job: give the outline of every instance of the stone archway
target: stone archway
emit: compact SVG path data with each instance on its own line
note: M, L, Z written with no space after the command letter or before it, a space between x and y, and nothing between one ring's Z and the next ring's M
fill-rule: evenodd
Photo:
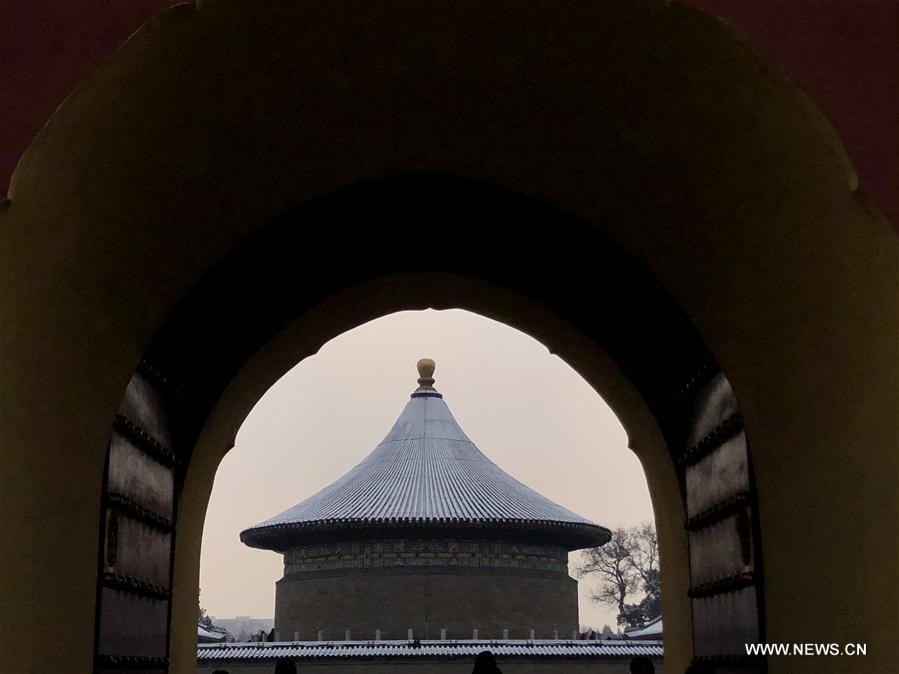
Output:
M111 669L124 654L149 665L162 663L167 654L165 613L173 590L168 562L174 559L175 606L194 601L202 519L215 465L231 445L235 431L259 395L305 353L312 353L338 333L391 311L432 306L471 309L529 331L572 364L593 363L583 374L600 391L606 389L647 469L660 518L672 657L678 659L678 641L694 633L698 656L750 664L716 632L728 616L733 640L758 641L762 627L757 512L742 425L730 385L691 326L664 290L623 250L556 210L505 191L465 181L431 176L411 176L368 183L287 214L258 232L207 275L168 320L133 378L114 423L106 493L107 513L99 581L98 662ZM167 466L172 504L165 506L163 526L153 526L143 494L144 454ZM290 325L302 348L281 336L280 365L269 361L254 376L240 374L249 359ZM155 529L153 545L128 560L115 558L125 522L133 531L130 541ZM296 267L295 251L312 240L319 249L339 251L328 266ZM367 237L382 244L374 256L367 244L350 253L340 244L348 238ZM122 653L153 623L156 640L145 639L137 653ZM202 507L187 511L195 519L183 527L177 514L183 499ZM215 413L226 388L242 409ZM689 528L694 565L688 574L683 526ZM209 447L196 465L191 447ZM177 617L193 615L176 609L174 626L189 630ZM184 647L184 657L193 657L193 643ZM139 633L129 633L129 625L141 625Z
M621 2L521 10L516 4L456 5L452 14L402 1L377 11L365 6L249 5L211 2L198 8L177 7L147 25L61 107L20 162L3 211L2 303L15 328L4 332L4 446L3 527L16 533L16 545L3 549L3 602L17 618L5 633L26 630L37 638L49 636L46 605L70 623L54 649L38 652L4 635L8 663L19 671L91 667L101 504L109 426L138 363L158 342L181 302L216 263L281 214L375 178L426 173L467 177L557 208L635 259L663 288L733 384L752 443L764 561L765 633L775 641L889 640L896 587L887 572L859 575L852 570L885 568L882 550L865 544L873 538L893 542L894 520L869 514L895 512L894 398L896 329L894 239L887 224L855 193L852 171L832 130L800 91L719 22L674 4ZM372 234L364 219L333 247L361 252ZM774 671L824 671L840 664L810 659L770 664ZM299 251L309 269L354 272L328 264L315 243ZM504 319L554 347L552 339L512 315ZM387 284L382 291L395 307L414 304ZM848 618L834 625L827 611L808 614L811 600ZM189 595L181 584L178 537L173 598ZM885 666L894 657L888 644L866 661ZM526 233L516 229L499 257L506 260ZM585 255L590 249L555 236L557 246ZM461 307L479 296L472 290L446 302ZM810 573L805 550L819 551ZM319 321L340 319L339 305ZM454 222L451 229L464 239L464 223ZM203 503L181 503L181 515Z

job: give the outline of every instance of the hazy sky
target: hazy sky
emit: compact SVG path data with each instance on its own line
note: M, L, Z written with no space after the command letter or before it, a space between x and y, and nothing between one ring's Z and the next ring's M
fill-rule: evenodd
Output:
M462 310L402 312L383 317L339 336L289 371L261 398L240 429L234 449L223 459L216 475L204 528L200 581L202 605L215 617L273 617L275 582L283 574L281 554L248 548L238 541L239 531L288 509L344 474L373 450L390 429L417 384L416 360L425 356L436 360L435 384L465 433L487 456L507 472L545 496L583 516L610 528L653 520L646 480L616 417L599 395L571 368L532 337L502 324ZM590 601L591 580L579 581L580 623L601 627L605 622L615 627L615 612Z

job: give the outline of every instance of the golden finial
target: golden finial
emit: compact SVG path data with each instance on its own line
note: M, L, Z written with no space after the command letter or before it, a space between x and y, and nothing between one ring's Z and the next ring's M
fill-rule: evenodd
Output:
M417 363L417 368L419 375L418 381L419 387L414 392L435 391L433 386L435 381L433 375L435 368L435 361L429 358L422 358Z

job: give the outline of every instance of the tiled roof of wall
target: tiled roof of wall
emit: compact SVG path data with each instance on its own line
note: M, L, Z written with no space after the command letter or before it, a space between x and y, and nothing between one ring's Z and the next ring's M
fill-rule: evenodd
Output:
M480 651L491 650L497 657L582 658L632 658L638 656L663 657L662 642L616 640L610 641L561 640L423 640L419 641L332 641L257 643L238 643L198 645L197 654L199 665L243 661L268 662L284 657L296 659L414 657L463 657L473 659Z

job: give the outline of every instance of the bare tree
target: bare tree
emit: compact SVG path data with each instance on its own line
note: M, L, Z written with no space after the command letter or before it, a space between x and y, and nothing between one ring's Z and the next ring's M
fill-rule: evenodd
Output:
M575 567L579 578L593 573L599 576L599 585L592 595L594 602L607 604L618 608L618 624L632 627L643 623L659 615L661 606L659 563L657 535L652 523L644 523L638 526L629 528L620 527L612 531L612 538L603 546L584 550L581 565ZM627 603L628 596L640 596L638 603Z
M621 615L625 610L627 596L638 591L640 578L631 561L632 535L627 528L615 528L608 543L600 547L589 548L583 552L582 562L576 569L578 577L596 573L600 578L599 586L593 593L592 597L595 602L616 606Z
M650 586L657 581L659 569L658 560L658 542L656 530L651 523L646 522L629 530L629 540L631 544L630 563L639 576L645 586Z

